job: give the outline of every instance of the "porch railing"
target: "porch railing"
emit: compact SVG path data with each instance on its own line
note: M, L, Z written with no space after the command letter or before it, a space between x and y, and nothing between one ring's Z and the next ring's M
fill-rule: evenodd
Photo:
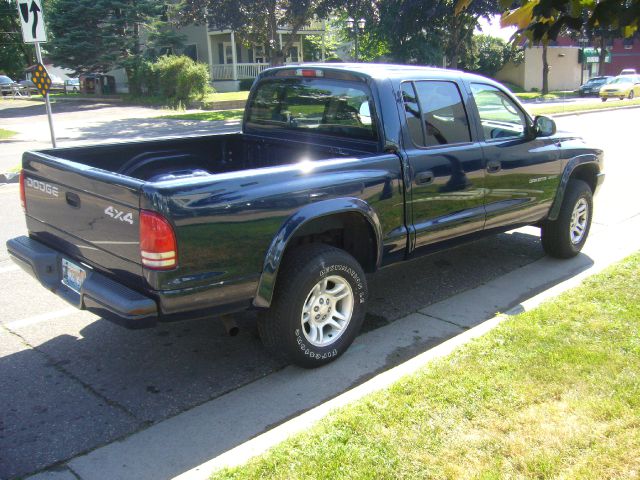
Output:
M269 64L263 63L239 63L236 65L237 69L237 79L245 79L254 78L261 72L269 67ZM225 64L223 65L212 65L212 76L213 80L233 80L233 64Z

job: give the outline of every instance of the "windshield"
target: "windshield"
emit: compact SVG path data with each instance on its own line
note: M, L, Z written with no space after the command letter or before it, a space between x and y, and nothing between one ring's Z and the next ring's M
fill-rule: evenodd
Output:
M9 77L0 75L0 84L14 83L12 82L14 81L10 78Z
M627 83L632 83L632 79L629 77L619 77L615 79L610 83L616 84Z
M604 78L599 78L595 79L591 79L586 83L592 85L597 84L601 84L606 82L606 79Z
M321 78L290 78L288 79L268 80L260 83L248 109L247 123L268 128L281 128L300 131L308 130L329 135L370 140L377 140L378 136L376 126L371 117L373 107L368 87L361 83Z

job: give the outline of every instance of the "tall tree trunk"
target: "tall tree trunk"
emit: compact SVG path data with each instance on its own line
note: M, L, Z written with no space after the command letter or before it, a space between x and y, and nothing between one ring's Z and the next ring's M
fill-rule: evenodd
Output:
M605 75L606 61L607 52L606 47L606 38L603 34L600 38L599 64L599 70L598 75Z
M549 67L547 55L548 41L544 39L542 46L542 55L543 69L542 74L543 72L542 85L542 95L547 94L549 91L548 78L550 67Z
M449 48L448 63L449 67L453 69L457 69L459 60L460 38L460 21L458 16L454 16L451 30Z

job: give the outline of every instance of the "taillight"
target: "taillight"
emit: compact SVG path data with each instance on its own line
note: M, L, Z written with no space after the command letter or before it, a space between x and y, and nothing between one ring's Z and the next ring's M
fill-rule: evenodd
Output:
M140 244L141 260L144 267L155 270L165 270L174 268L177 264L177 248L175 236L173 229L170 224L164 217L157 213L145 210L141 210L140 217Z
M26 200L25 187L24 170L21 170L19 176L20 199L20 200L23 211L27 212L26 211Z

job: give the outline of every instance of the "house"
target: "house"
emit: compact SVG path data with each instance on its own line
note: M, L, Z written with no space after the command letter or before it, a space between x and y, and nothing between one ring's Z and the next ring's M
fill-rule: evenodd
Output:
M547 50L547 60L550 68L548 77L549 85L549 90L575 90L580 86L582 78L580 48L576 46L549 46ZM524 49L524 61L518 64L509 63L496 74L496 79L500 81L506 81L521 87L528 91L533 89L542 90L543 67L541 46L530 46Z
M265 45L255 45L247 46L241 43L233 30L218 27L212 24L181 27L180 32L186 36L185 47L183 53L200 62L208 64L214 88L218 91L238 91L241 79L252 79L269 66ZM286 54L285 63L300 63L305 61L303 38L309 35L321 36L323 40L326 33L326 26L324 21L312 21L296 33L292 46ZM277 31L278 36L277 40L281 46L285 45L292 34L291 27L284 25ZM307 60L315 60L324 61L324 49L321 54L321 58Z

